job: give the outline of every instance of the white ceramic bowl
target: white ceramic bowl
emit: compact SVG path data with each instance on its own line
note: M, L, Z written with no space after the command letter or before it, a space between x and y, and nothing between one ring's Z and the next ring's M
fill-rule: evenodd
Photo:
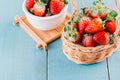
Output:
M39 17L32 14L26 9L25 5L25 1L24 0L23 4L22 8L23 6L23 10L26 16L28 21L29 21L31 25L38 29L43 30L48 30L55 29L57 26L58 25L62 23L66 16L67 12L68 5L66 5L60 13L56 15L45 17Z

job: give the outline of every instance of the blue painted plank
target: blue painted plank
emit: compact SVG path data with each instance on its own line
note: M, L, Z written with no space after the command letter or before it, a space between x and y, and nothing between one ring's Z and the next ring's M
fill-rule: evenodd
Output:
M120 47L118 50L114 52L114 53L108 60L109 69L110 73L110 80L116 80L120 79L120 75L119 77L120 71L120 61L119 63L120 59L120 53L119 55L120 51ZM116 8L114 0L107 0L108 5L107 3L107 5L111 7L113 7L111 8L116 10ZM119 1L120 1L120 0L119 0Z
M73 11L72 2L71 1L73 0L68 0L69 4L68 5L68 11L71 15ZM76 0L76 4L78 9L80 10L82 7L82 5L81 0Z
M107 80L107 73L106 62L104 61L100 63L96 64L88 65L79 65L72 62L67 59L63 53L62 50L61 46L62 46L61 40L60 39L54 42L49 45L48 56L48 80Z
M41 50L35 48L36 43L20 28L16 29L15 27L8 25L8 27L4 27L0 29L0 34L1 32L0 37L1 35L0 40L0 65L1 63L0 70L0 80L42 80L40 79L45 80L46 76L46 67L45 69L46 65L46 53L42 51L44 50L39 49ZM14 28L13 30L11 29Z
M35 48L36 44L36 42L31 38L19 27L15 27L12 25L13 19L14 21L14 16L17 14L23 16L21 15L25 15L24 14L22 10L22 4L23 0L11 0L6 2L5 0L1 0L0 5L0 40L0 80L45 80L46 78L46 52L45 52L41 49L37 49Z
M108 60L110 73L110 77L111 79L109 80L116 80L120 79L120 74L119 76L120 72L120 48L115 52L114 53Z

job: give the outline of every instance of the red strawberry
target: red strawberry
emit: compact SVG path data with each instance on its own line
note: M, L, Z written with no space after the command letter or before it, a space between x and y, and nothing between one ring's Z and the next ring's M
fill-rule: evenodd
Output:
M98 9L95 7L91 7L90 10L90 16L93 18L98 18Z
M79 32L75 32L76 38L75 36L75 41L73 42L77 43L80 42L81 38L81 36Z
M79 43L81 39L81 34L77 31L75 29L73 30L68 30L70 29L66 30L64 33L64 36L70 40L71 41L75 43ZM68 27L68 26L67 25L67 27Z
M89 14L90 12L90 8L84 8L82 9L84 14Z
M25 2L25 6L28 10L29 9L33 8L34 4L34 0L26 0Z
M85 32L88 33L95 33L99 31L102 31L104 29L100 21L97 20L99 19L93 19L90 24L89 23L85 29Z
M107 17L109 10L107 7L103 7L105 8L101 8L99 12L99 15L102 20L103 20Z
M107 15L107 14L104 13L100 15L100 17L103 21Z
M116 30L117 25L116 24L115 22L111 21L105 23L107 24L105 25L107 30L111 33L113 34Z
M83 45L87 47L94 47L95 45L95 41L94 41L92 36L90 35L85 35L85 37L82 41Z
M51 0L50 5L50 12L53 14L59 14L61 12L65 5L63 0Z
M99 32L98 32L93 36L93 40L99 44L104 45L108 43L109 41L109 36L107 32L103 31Z
M89 14L90 13L90 9L88 8L85 9L85 14Z
M78 32L78 25L74 23L72 26L72 29L76 29Z
M79 32L77 31L75 32L73 32L69 34L68 39L73 42L75 43L79 43L81 39L81 36Z
M90 13L90 16L93 18L98 18L98 14L94 14Z
M34 4L33 12L34 10L34 15L39 16L43 16L45 13L46 8L44 3L42 2L37 1L35 5Z
M78 28L80 33L84 33L85 31L86 26L91 22L91 19L89 17L83 16L85 17L81 18L78 24Z

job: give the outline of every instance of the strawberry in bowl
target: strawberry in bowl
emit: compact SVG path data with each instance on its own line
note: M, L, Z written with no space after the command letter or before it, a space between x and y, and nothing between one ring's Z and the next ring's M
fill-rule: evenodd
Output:
M68 4L67 0L25 0L23 3L23 10L26 15L27 19L33 27L34 27L41 30L49 30L53 29L57 27L57 25L61 24L63 20L64 20L67 13L67 6L68 8L67 4Z

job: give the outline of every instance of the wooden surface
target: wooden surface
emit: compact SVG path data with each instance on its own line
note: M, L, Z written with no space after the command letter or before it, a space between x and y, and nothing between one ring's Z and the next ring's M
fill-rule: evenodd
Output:
M0 80L119 80L120 78L119 73L120 75L120 49L119 49L109 58L102 62L97 64L87 65L78 65L68 60L64 55L62 51L61 44L62 46L61 40L59 39L53 42L48 45L49 48L50 49L46 52L41 49L37 49L35 48L36 44L36 42L30 37L19 27L14 27L12 23L14 20L14 16L17 15L24 16L24 14L22 10L22 4L23 0L11 0L6 2L5 0L1 0L0 5L0 52ZM115 4L113 0L102 0L106 3L105 4L114 9L116 9ZM93 0L84 0L86 5L89 6ZM70 14L72 11L71 3L70 2L72 0L69 0L69 7L68 10ZM82 4L81 4L80 0L77 0L77 4L79 7L80 10Z
M52 30L42 31L36 28L35 28L30 24L25 16L21 17L17 16L15 16L15 21L14 19L13 24L14 26L19 25L27 34L33 38L33 40L35 40L37 44L37 46L35 47L40 48L44 48L42 49L47 50L48 49L47 44L50 44L48 43L52 42L57 39L60 38L62 31L62 30L66 23L70 18L70 16L71 15L67 14L63 22L56 27L56 28Z

